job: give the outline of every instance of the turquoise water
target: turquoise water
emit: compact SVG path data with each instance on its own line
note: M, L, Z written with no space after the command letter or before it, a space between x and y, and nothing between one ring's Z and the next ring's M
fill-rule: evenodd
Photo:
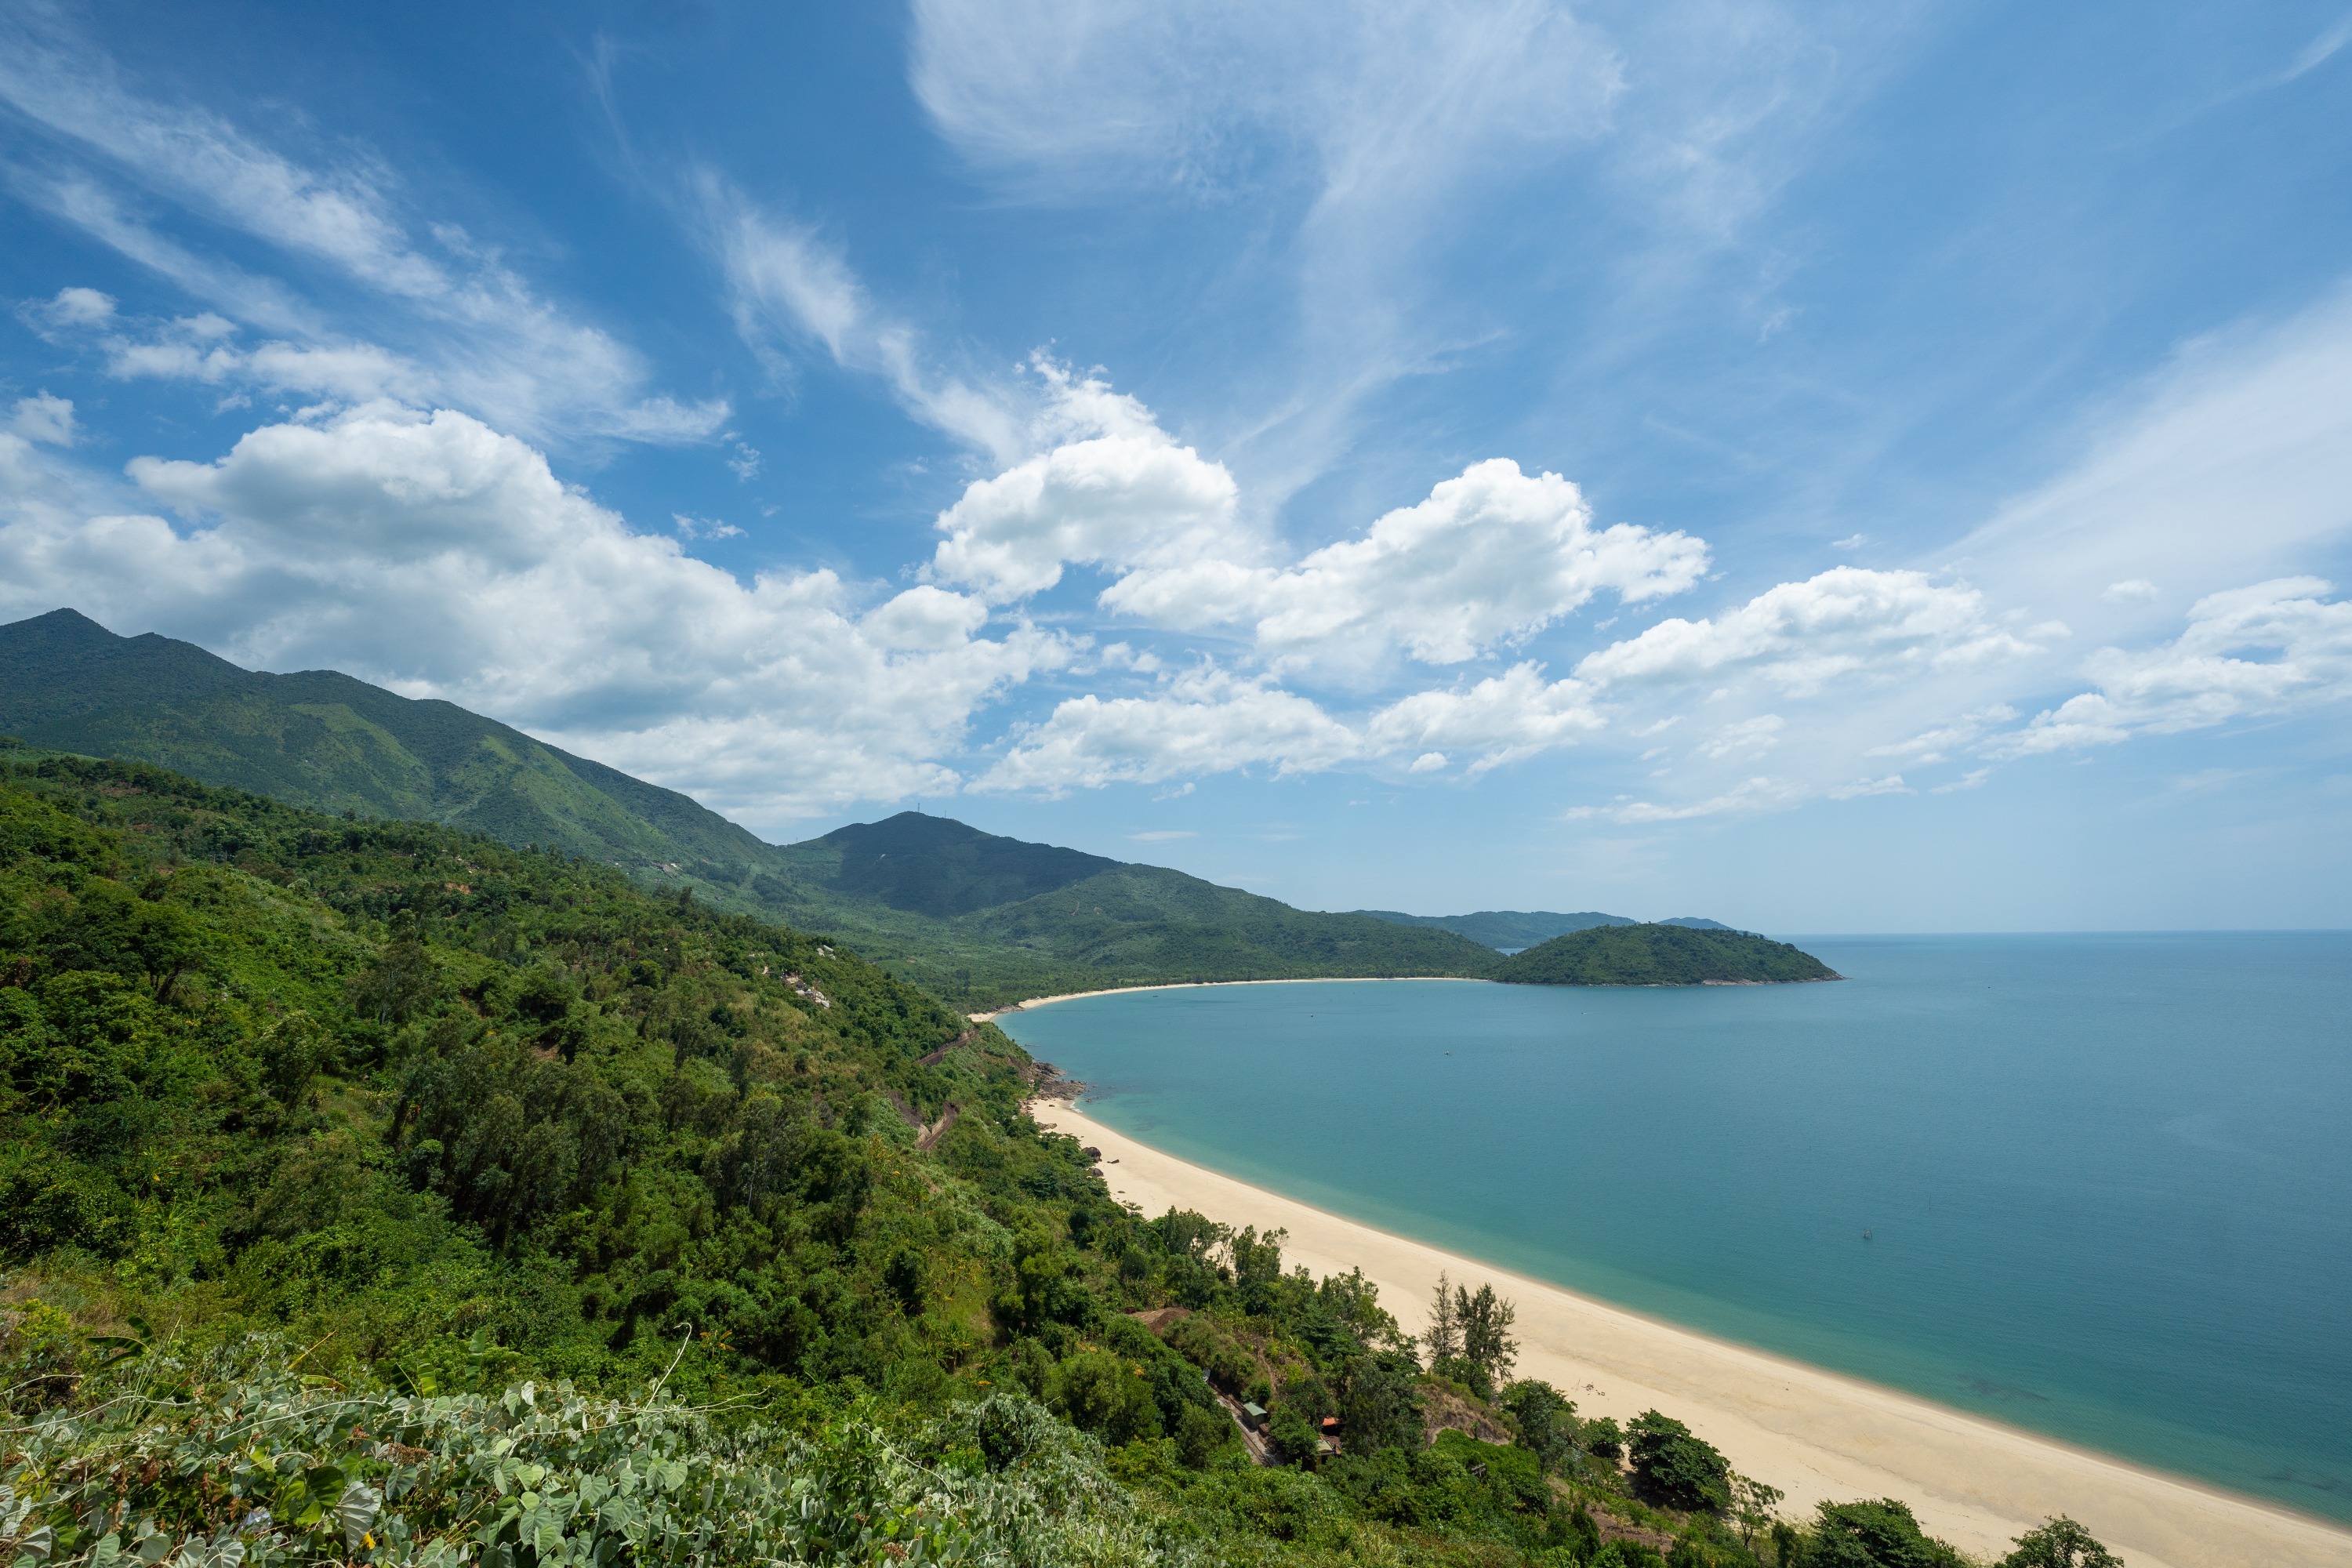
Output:
M2342 1521L2352 1513L2352 934L2259 934L1804 939L1847 983L1748 988L1585 990L1423 981L1316 983L1135 993L1071 1001L1000 1020L1024 1046L1091 1084L1088 1112L1145 1142L1328 1209L1695 1327Z

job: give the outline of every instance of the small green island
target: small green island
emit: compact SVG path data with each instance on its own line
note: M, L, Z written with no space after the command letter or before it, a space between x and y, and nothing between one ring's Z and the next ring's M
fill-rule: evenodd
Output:
M1776 984L1843 979L1820 960L1792 945L1753 933L1728 930L1695 929L1678 924L1645 923L1594 927L1569 932L1501 960L1490 977L1504 983L1556 985L1640 986Z

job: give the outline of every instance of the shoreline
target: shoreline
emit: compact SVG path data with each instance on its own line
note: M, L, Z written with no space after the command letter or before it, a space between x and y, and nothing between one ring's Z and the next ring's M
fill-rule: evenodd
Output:
M965 1015L973 1025L992 1021L1008 1014L1076 999L1139 992L1250 985L1427 981L1474 984L1502 984L1480 976L1464 975L1390 975L1382 976L1318 976L1211 982L1169 982L1110 987L1025 999L992 1011Z
M1232 1224L1286 1228L1286 1265L1304 1264L1319 1276L1360 1267L1406 1328L1414 1328L1437 1272L1506 1287L1519 1305L1520 1373L1553 1382L1587 1414L1626 1418L1652 1406L1681 1419L1724 1451L1735 1468L1786 1491L1785 1514L1803 1518L1818 1500L1890 1496L1911 1504L1925 1528L1974 1556L2000 1557L2016 1535L2061 1512L2075 1517L2135 1568L2352 1568L2352 1531L2306 1514L1937 1404L1926 1398L1721 1339L1354 1221L1170 1154L1093 1119L1069 1100L1034 1100L1028 1108L1039 1124L1098 1148L1112 1195L1154 1215L1175 1205Z

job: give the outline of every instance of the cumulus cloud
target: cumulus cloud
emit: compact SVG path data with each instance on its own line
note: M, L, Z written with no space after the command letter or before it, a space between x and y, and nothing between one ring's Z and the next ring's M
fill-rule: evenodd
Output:
M1406 696L1373 713L1365 727L1367 750L1384 756L1428 746L1443 766L1446 751L1477 752L1471 774L1574 742L1602 728L1606 721L1593 704L1590 689L1572 679L1545 682L1538 666L1524 661L1502 674L1463 688L1424 691Z
M1630 604L1680 592L1702 575L1709 559L1704 543L1680 532L1660 534L1629 523L1599 530L1578 488L1557 474L1526 475L1507 458L1472 464L1460 477L1438 483L1425 500L1382 515L1360 537L1324 546L1286 569L1211 557L1174 565L1139 565L1103 593L1104 605L1160 625L1192 630L1221 625L1245 625L1275 666L1367 666L1392 648L1430 665L1456 664L1539 632L1607 588Z
M1068 563L1105 566L1124 572L1175 571L1229 552L1234 543L1238 487L1224 468L1166 436L1142 406L1093 378L1075 377L1060 367L1039 362L1055 394L1048 417L1066 433L1078 436L972 485L937 521L945 538L937 548L930 569L941 580L968 584L1001 602L1016 600L1054 587Z
M1745 673L1793 695L1808 695L1843 677L1890 678L1898 674L1979 665L2038 650L1989 618L1981 595L1961 584L1939 584L1924 573L1839 567L1803 581L1780 584L1717 618L1692 621L1673 617L1586 658L1577 668L1578 676L1601 685L1684 682Z
M706 800L757 820L777 820L843 802L954 789L958 777L939 760L961 748L973 711L1012 685L1069 660L1067 640L1024 626L984 638L985 605L934 586L916 586L876 606L830 571L763 574L748 583L684 554L674 539L641 533L555 478L539 451L463 414L373 405L314 424L278 424L250 432L217 462L139 458L129 470L141 491L181 521L138 513L89 517L50 505L17 505L0 530L0 605L19 615L72 603L111 625L185 634L263 668L338 666L413 695L436 695L508 718L567 746L663 782L692 783Z
M52 331L102 326L110 321L116 313L115 299L97 289L77 286L64 287L51 299L28 304L19 313L37 330Z
M44 392L17 400L6 428L26 441L62 447L72 446L79 436L72 401Z
M1055 587L1071 564L1100 568L1115 578L1098 597L1102 607L1159 627L1194 632L1231 626L1244 630L1274 670L1365 671L1398 651L1425 664L1457 664L1533 636L1606 590L1633 604L1685 590L1705 572L1709 557L1702 541L1623 523L1600 529L1577 487L1556 473L1525 474L1508 458L1487 459L1435 486L1425 500L1382 514L1360 536L1328 544L1286 566L1266 563L1269 547L1237 522L1239 488L1226 468L1165 434L1142 404L1040 359L1052 395L1044 416L1077 437L975 482L940 516L931 575L1009 603Z
M1991 756L2009 757L2121 742L2136 733L2172 733L2314 708L2352 696L2352 603L2327 599L2333 585L2318 578L2293 576L2210 595L2192 605L2183 634L2168 645L2136 652L2112 647L2100 650L2085 667L2098 688L2039 714L2023 729L1997 738L1983 749Z
M1585 688L1573 679L1547 682L1532 662L1467 686L1418 692L1349 719L1334 715L1310 699L1276 685L1270 674L1244 675L1206 663L1175 676L1147 695L1105 699L1093 694L1062 702L1045 722L1019 734L1005 758L981 782L983 788L1048 792L1267 766L1279 774L1319 772L1348 765L1402 765L1407 773L1429 773L1447 768L1455 752L1473 754L1467 775L1577 741L1604 725Z
M1019 735L1010 752L974 787L1000 791L1034 790L1050 794L1117 783L1155 783L1189 774L1208 774L1265 764L1279 774L1323 770L1362 755L1361 737L1304 697L1274 687L1264 678L1248 678L1206 665L1176 676L1164 689L1150 696L1105 699L1090 694L1062 702L1045 722Z

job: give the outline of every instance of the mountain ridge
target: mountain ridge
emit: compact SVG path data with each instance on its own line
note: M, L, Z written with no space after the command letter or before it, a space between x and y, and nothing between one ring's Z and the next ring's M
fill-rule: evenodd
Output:
M248 671L200 647L152 633L122 637L77 611L64 609L0 626L0 730L42 750L150 763L302 807L359 817L429 821L618 866L643 886L694 894L721 907L826 932L937 994L972 1008L1060 991L1178 980L1483 973L1494 952L1452 931L1400 926L1361 916L1307 911L1174 871L984 833L957 821L908 812L792 845L772 845L684 795L548 744L511 727L439 700L406 698L336 671Z

